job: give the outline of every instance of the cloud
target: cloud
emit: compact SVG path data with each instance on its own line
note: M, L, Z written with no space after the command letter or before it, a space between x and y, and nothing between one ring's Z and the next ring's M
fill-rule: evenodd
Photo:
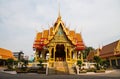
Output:
M33 42L35 37L35 30L42 31L41 26L42 28L43 25L44 29L48 29L49 26L48 25L52 26L52 25L55 21L57 19L58 13L58 3L60 2L60 7L62 19L65 22L66 26L70 26L70 30L75 30L76 27L76 32L79 32L79 34L82 30L82 34L85 44L88 46L92 46L96 48L101 44L105 45L106 44L109 42L112 42L118 40L120 36L120 26L120 1L118 0L62 0L64 1L58 0L60 1L57 0L0 0L0 38L1 36L0 43L0 47L8 48L9 49L13 51L16 51L23 50L27 56L28 55L33 54L32 47Z

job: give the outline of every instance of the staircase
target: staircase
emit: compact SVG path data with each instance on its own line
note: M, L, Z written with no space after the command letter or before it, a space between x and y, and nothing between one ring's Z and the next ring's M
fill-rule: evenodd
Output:
M63 61L58 61L54 62L55 75L56 74L69 74L69 70L68 67L67 62Z

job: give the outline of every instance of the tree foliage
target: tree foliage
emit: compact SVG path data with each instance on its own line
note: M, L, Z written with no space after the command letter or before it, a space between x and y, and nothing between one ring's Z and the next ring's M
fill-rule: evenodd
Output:
M95 50L93 47L86 47L85 50L81 51L83 52L83 58L86 59L87 55L88 57L89 52Z
M26 68L28 64L28 60L23 59L20 61L24 63L23 64Z
M42 69L43 65L42 62L43 64L43 59L41 57L39 60L40 66Z
M102 60L99 56L94 56L94 58L93 58L96 63L96 67L98 71L100 69L100 65Z
M77 62L77 65L81 65L82 63L81 59L80 61L79 59Z
M14 59L10 58L9 58L6 60L8 69L12 69L13 67Z
M78 59L77 64L80 68L81 70L82 63L82 62L83 61L79 60Z

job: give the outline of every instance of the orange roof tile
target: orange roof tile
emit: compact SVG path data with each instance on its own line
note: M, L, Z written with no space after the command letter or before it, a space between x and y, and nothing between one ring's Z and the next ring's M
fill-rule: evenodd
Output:
M101 49L100 56L102 57L106 57L113 56L115 51L115 47L116 48L119 41L120 40L116 41L107 45L103 46L102 51Z
M49 30L44 30L43 33L43 38L48 38L49 32Z
M42 33L40 31L38 34L37 32L36 39L36 40L40 40L42 37Z
M5 49L1 48L0 49L0 59L6 59L11 58L15 59L15 58L10 50Z
M73 37L75 36L75 31L70 31L69 34L72 38Z
M89 61L94 59L93 58L95 55L95 51L91 51L91 53L90 51L87 57L88 62Z
M53 33L53 27L51 27L50 30L50 34L52 37Z
M80 33L76 33L76 36L75 34L77 41L83 41L82 38L81 34Z

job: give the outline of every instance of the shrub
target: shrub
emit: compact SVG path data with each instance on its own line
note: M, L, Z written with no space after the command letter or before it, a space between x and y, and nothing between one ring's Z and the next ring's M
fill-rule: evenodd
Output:
M77 64L81 69L82 62L83 61L79 60L78 59Z
M103 70L97 70L94 72L98 73L102 73L106 71L102 69Z
M88 69L87 72L95 72L97 70L93 68L90 69Z

